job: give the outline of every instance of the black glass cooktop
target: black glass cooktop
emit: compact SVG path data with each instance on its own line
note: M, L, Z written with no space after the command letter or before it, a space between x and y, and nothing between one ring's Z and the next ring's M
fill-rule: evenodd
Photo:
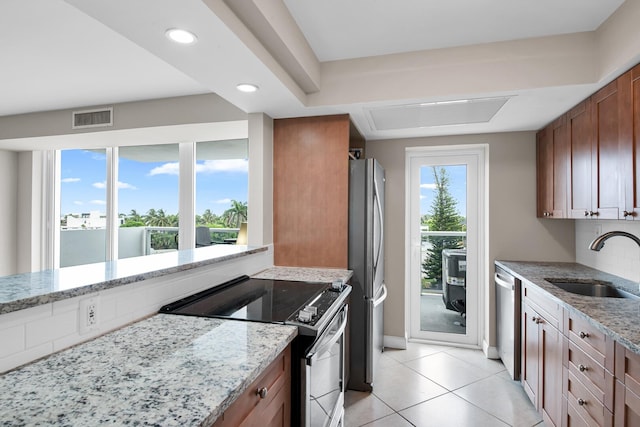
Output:
M162 307L159 312L204 317L217 317L264 322L284 322L306 304L331 286L330 284L259 279L252 279L244 276L226 283L193 295Z

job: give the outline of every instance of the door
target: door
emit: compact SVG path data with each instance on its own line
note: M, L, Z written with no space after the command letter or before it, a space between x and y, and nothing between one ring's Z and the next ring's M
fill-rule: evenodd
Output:
M479 346L480 342L480 315L486 279L483 245L484 204L486 188L485 177L485 146L477 146L415 148L407 149L407 181L408 241L407 267L408 271L407 296L409 335L411 339Z

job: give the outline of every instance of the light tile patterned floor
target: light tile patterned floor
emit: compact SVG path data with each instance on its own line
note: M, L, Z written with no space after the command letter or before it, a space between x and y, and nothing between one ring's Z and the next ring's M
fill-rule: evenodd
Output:
M409 343L407 350L387 350L383 353L373 393L366 393L348 390L345 397L345 427L407 427L411 426L424 427L480 427L507 426L522 427L543 426L542 420L529 401L520 384L511 380L501 361L486 359L482 351L414 343Z

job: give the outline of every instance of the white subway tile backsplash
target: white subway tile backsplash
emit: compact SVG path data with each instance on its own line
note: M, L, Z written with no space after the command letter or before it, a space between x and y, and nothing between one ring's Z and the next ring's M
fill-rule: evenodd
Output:
M52 342L57 339L75 333L78 329L78 315L77 311L66 311L57 315L46 318L33 321L26 324L26 348L30 348L41 345L46 342Z
M25 330L24 325L19 325L4 329L0 329L0 346L0 359L19 352L25 350Z
M53 353L53 346L52 342L47 342L33 348L29 348L24 351L19 352L4 358L0 358L0 374L14 368L38 359Z

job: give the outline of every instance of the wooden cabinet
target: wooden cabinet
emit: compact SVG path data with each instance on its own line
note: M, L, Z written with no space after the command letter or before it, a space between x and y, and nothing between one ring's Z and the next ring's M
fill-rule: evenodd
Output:
M591 325L588 320L574 313L567 313L565 321L565 369L563 373L563 390L566 401L564 408L566 419L582 420L583 425L609 427L613 425L614 396L614 341Z
M640 426L640 355L634 353L618 343L616 343L615 356L615 374L616 378L615 403L615 408L614 419L616 427L631 427Z
M620 130L619 130L621 170L622 175L621 182L622 187L619 217L621 219L640 219L640 64L618 78L620 95Z
M291 346L288 346L242 394L231 405L211 427L259 427L287 427L291 425Z
M568 192L569 150L566 116L562 116L537 134L537 216L545 218L566 218L568 206L567 196Z
M521 380L526 393L537 409L542 415L546 425L551 426L560 426L562 418L562 355L563 341L559 326L563 323L562 307L525 284L523 291L522 326L522 359Z
M274 264L280 266L348 268L348 199L350 123L348 115L284 119L274 120L274 152L273 157L274 179Z
M592 165L591 148L592 144L591 119L591 100L589 99L579 104L567 113L567 120L569 131L570 157L570 217L573 218L580 218L589 217L590 211L592 211L591 202L591 182Z

